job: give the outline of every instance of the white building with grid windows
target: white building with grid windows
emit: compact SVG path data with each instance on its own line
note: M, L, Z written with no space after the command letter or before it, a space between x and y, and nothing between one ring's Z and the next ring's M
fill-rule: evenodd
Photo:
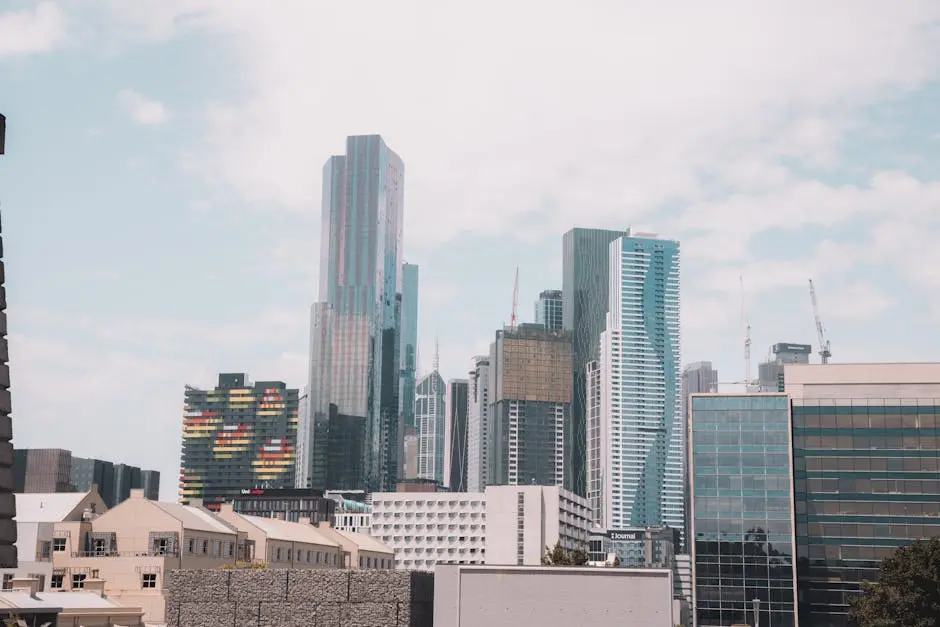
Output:
M431 571L437 563L462 564L485 564L485 494L481 492L448 493L444 492L397 492L393 493L373 493L372 498L372 536L394 550L396 569Z
M600 340L600 442L587 466L598 468L600 488L601 526L609 530L633 527L667 526L679 530L684 538L684 502L683 479L684 435L681 408L681 381L679 319L679 243L650 234L630 232L610 243L609 302L606 326ZM597 498L598 487L595 483L592 497Z

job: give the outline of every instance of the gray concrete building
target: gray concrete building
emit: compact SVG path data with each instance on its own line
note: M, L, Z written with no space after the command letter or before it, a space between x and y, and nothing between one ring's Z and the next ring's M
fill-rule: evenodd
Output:
M771 352L766 361L758 365L758 383L759 391L765 393L784 392L784 369L787 364L808 364L812 350L812 346L807 344L783 343L776 343L771 347Z
M683 621L680 602L673 600L673 572L669 569L585 568L470 565L439 565L435 570L434 593L434 627L568 627L581 626L602 627L674 627Z

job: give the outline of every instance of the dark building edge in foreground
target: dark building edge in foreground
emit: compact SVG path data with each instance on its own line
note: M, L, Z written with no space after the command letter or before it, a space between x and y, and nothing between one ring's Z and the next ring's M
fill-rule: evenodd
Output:
M17 550L15 544L17 538L15 520L15 499L13 493L13 456L10 383L7 331L5 276L2 249L2 235L0 235L0 568L15 568L17 564ZM5 138L6 118L0 113L0 156L5 153Z

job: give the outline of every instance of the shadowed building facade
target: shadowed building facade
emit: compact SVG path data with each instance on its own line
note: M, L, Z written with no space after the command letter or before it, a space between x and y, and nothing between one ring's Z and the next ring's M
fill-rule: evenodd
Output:
M608 308L610 243L628 233L624 231L574 228L563 235L563 263L562 318L563 328L571 333L572 351L572 393L569 426L566 430L566 468L565 487L579 495L585 495L587 483L586 467L587 447L587 363L599 360L599 338L605 327L605 319Z
M458 492L468 491L468 422L468 379L453 379L448 382L446 405L447 409L449 441L448 446L449 463L448 472L448 486L451 491Z
M403 306L402 281L403 163L378 135L347 137L346 154L331 157L324 166L321 230L319 296L312 309L310 381L308 387L310 428L302 429L314 438L323 433L332 403L340 415L362 417L364 438L359 473L365 490L393 490L400 471L403 424L399 401L402 373L400 324ZM303 466L311 469L310 477L301 482L315 488L327 488L329 453L326 460L313 460ZM310 455L322 454L323 448L310 441L306 448Z
M3 263L2 236L0 236L0 567L12 568L17 566L15 508L13 493L13 457L10 383L8 346L7 338L6 294L4 286L5 275ZM0 156L5 153L5 145L6 117L0 113Z

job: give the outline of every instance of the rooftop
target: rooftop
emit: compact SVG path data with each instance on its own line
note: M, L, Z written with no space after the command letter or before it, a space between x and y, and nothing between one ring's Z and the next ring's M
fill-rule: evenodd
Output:
M87 492L76 492L72 493L15 493L16 514L15 520L19 522L63 522L68 515L74 511L88 494Z
M283 521L284 520L241 514L235 514L239 517L263 531L269 539L335 547L339 547L338 543L330 539L311 525L306 523Z
M75 609L130 609L98 594L93 592L38 592L34 598L25 592L2 591L0 595L0 606L9 608L26 609L60 608L64 610Z
M346 531L333 528L332 530L336 533L352 542L358 546L360 550L382 553L394 553L393 549L380 542L368 534Z
M180 521L185 529L215 533L235 534L236 530L210 512L199 507L153 501L149 501L166 513Z

